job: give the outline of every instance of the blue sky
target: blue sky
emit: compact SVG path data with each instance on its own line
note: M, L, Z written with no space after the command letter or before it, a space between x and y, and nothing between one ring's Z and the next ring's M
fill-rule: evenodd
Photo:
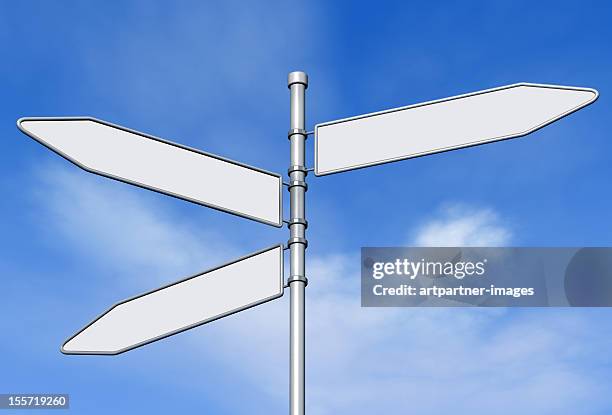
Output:
M117 357L62 356L58 346L71 334L114 302L287 239L287 232L84 173L21 134L14 123L21 116L89 115L284 174L288 165L288 93L285 76L292 70L305 70L311 78L307 98L308 129L321 122L522 81L593 87L601 92L597 103L525 138L309 180L308 203L308 410L310 414L442 414L609 414L612 410L611 312L604 309L363 309L359 307L359 247L364 246L425 245L612 246L610 110L612 90L611 7L607 2L266 2L44 2L4 2L0 14L0 135L1 232L0 247L0 392L51 392L72 394L72 414L190 413L284 413L288 406L288 302L285 298Z

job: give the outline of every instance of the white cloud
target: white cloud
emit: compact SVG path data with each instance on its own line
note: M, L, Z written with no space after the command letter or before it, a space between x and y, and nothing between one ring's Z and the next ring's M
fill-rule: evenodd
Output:
M310 284L308 288L307 317L307 372L309 413L319 415L342 413L405 413L409 411L421 414L494 412L498 414L533 414L584 413L583 401L588 400L594 408L605 403L600 394L611 383L584 367L585 355L602 347L588 314L560 315L555 310L518 314L502 309L471 309L361 308L359 294L358 257L330 255L312 259L309 263ZM234 373L248 380L272 399L286 399L287 383L287 305L286 301L217 325L213 336L207 333L206 338L225 339L212 352L222 357ZM249 353L259 355L245 366L241 357Z
M198 233L193 231L196 226L163 210L143 197L136 196L130 189L84 173L70 166L61 168L47 167L40 171L36 197L51 218L44 225L60 233L74 249L103 264L115 264L116 269L135 275L164 279L192 274L202 269L204 265L213 266L221 258L225 258L239 252L217 232L197 227Z
M553 310L513 313L504 309L474 309L362 308L360 304L359 259L357 255L331 254L310 259L308 264L310 284L307 290L307 355L308 411L314 415L345 413L417 413L421 415L445 413L547 414L584 413L584 401L595 409L605 404L604 390L610 387L610 381L590 371L585 362L594 362L592 351L603 348L588 312L566 314ZM139 266L145 262L164 271L198 262L197 257L213 245L174 225L177 220L114 188L92 186L63 171L52 172L55 185L48 209L68 243L79 248L92 243L91 256L111 256L124 267ZM216 365L256 390L260 398L275 402L286 402L288 386L288 299L279 300L203 327L187 336L166 341L174 354L172 361L173 373L178 365L191 366L196 359L202 365ZM441 218L433 218L416 233L416 240L426 244L500 244L508 242L510 234L493 211L484 209L456 210L444 210ZM117 240L115 226L121 226L126 238ZM134 371L134 376L146 375L148 366ZM227 249L227 243L214 246L213 250ZM205 381L216 382L220 380L203 375ZM171 376L178 385L187 380ZM96 248L101 245L106 248L102 254ZM117 217L120 204L122 215Z
M511 241L512 233L508 227L494 210L487 208L474 208L459 204L453 204L443 208L440 217L433 218L418 229L414 238L414 244L421 246L505 246Z

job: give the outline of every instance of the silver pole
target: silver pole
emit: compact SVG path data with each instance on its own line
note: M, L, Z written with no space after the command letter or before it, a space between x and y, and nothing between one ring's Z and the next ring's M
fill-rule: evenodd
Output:
M305 193L307 189L305 180L307 172L305 165L305 141L307 136L305 129L305 93L308 83L308 78L305 72L291 72L288 77L288 86L290 90L291 101L291 108L290 129L288 134L291 150L291 164L288 171L289 176L290 208L290 220L288 225L290 232L290 238L288 244L290 251L290 274L288 282L291 290L290 301L290 415L304 415L305 411L305 288L307 284L305 273L305 250L307 246L305 235L307 224L305 217Z

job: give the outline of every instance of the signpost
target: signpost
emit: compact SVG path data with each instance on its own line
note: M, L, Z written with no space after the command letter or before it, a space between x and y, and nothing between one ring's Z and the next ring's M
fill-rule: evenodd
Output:
M471 146L523 136L551 123L595 101L598 95L594 89L520 83L511 85L423 103L315 125L315 174L319 176Z
M284 287L290 287L290 415L305 415L305 288L308 282L305 271L306 227L305 201L307 168L305 161L305 93L309 80L304 72L291 72L288 78L290 93L290 157L288 189L290 196L290 218L283 221L281 192L283 183L278 175L92 118L23 118L18 121L19 128L26 134L87 171L275 226L287 223L290 233L286 249L290 250L290 270L287 282L283 283L283 247L279 245L250 255L230 263L119 303L70 338L61 348L65 354L118 354L282 296ZM599 96L594 89L531 84L517 84L316 125L315 126L315 174L319 176L429 154L526 135L593 102Z
M65 342L60 351L66 354L102 354L115 355L184 331L283 296L283 247L279 245L236 260L232 262L121 302L115 305Z
M282 226L282 180L280 175L174 143L90 117L69 118L23 118L18 121L18 127L26 134L86 171L237 215L278 227Z

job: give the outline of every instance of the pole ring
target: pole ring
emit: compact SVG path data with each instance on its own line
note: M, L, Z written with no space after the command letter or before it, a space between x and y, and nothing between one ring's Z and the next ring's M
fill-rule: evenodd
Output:
M300 187L304 188L304 191L307 191L308 187L306 182L305 181L295 180L291 180L288 184L288 189L290 189L293 187Z
M288 227L291 227L293 225L303 225L305 229L308 227L308 223L306 219L302 218L293 218L288 221L284 221L287 223Z
M292 244L297 243L299 243L304 245L304 248L307 248L308 244L308 242L305 238L297 237L292 237L287 241L287 245L289 248Z
M293 128L288 131L288 139L289 139L294 135L303 135L306 140L307 136L307 132L305 129Z
M307 175L308 171L306 167L305 166L295 165L291 165L288 170L288 174L289 176L294 172L301 172Z
M298 282L296 281L302 282L306 285L308 285L308 279L304 276L293 275L289 277L287 281L287 285L289 285L293 282Z

